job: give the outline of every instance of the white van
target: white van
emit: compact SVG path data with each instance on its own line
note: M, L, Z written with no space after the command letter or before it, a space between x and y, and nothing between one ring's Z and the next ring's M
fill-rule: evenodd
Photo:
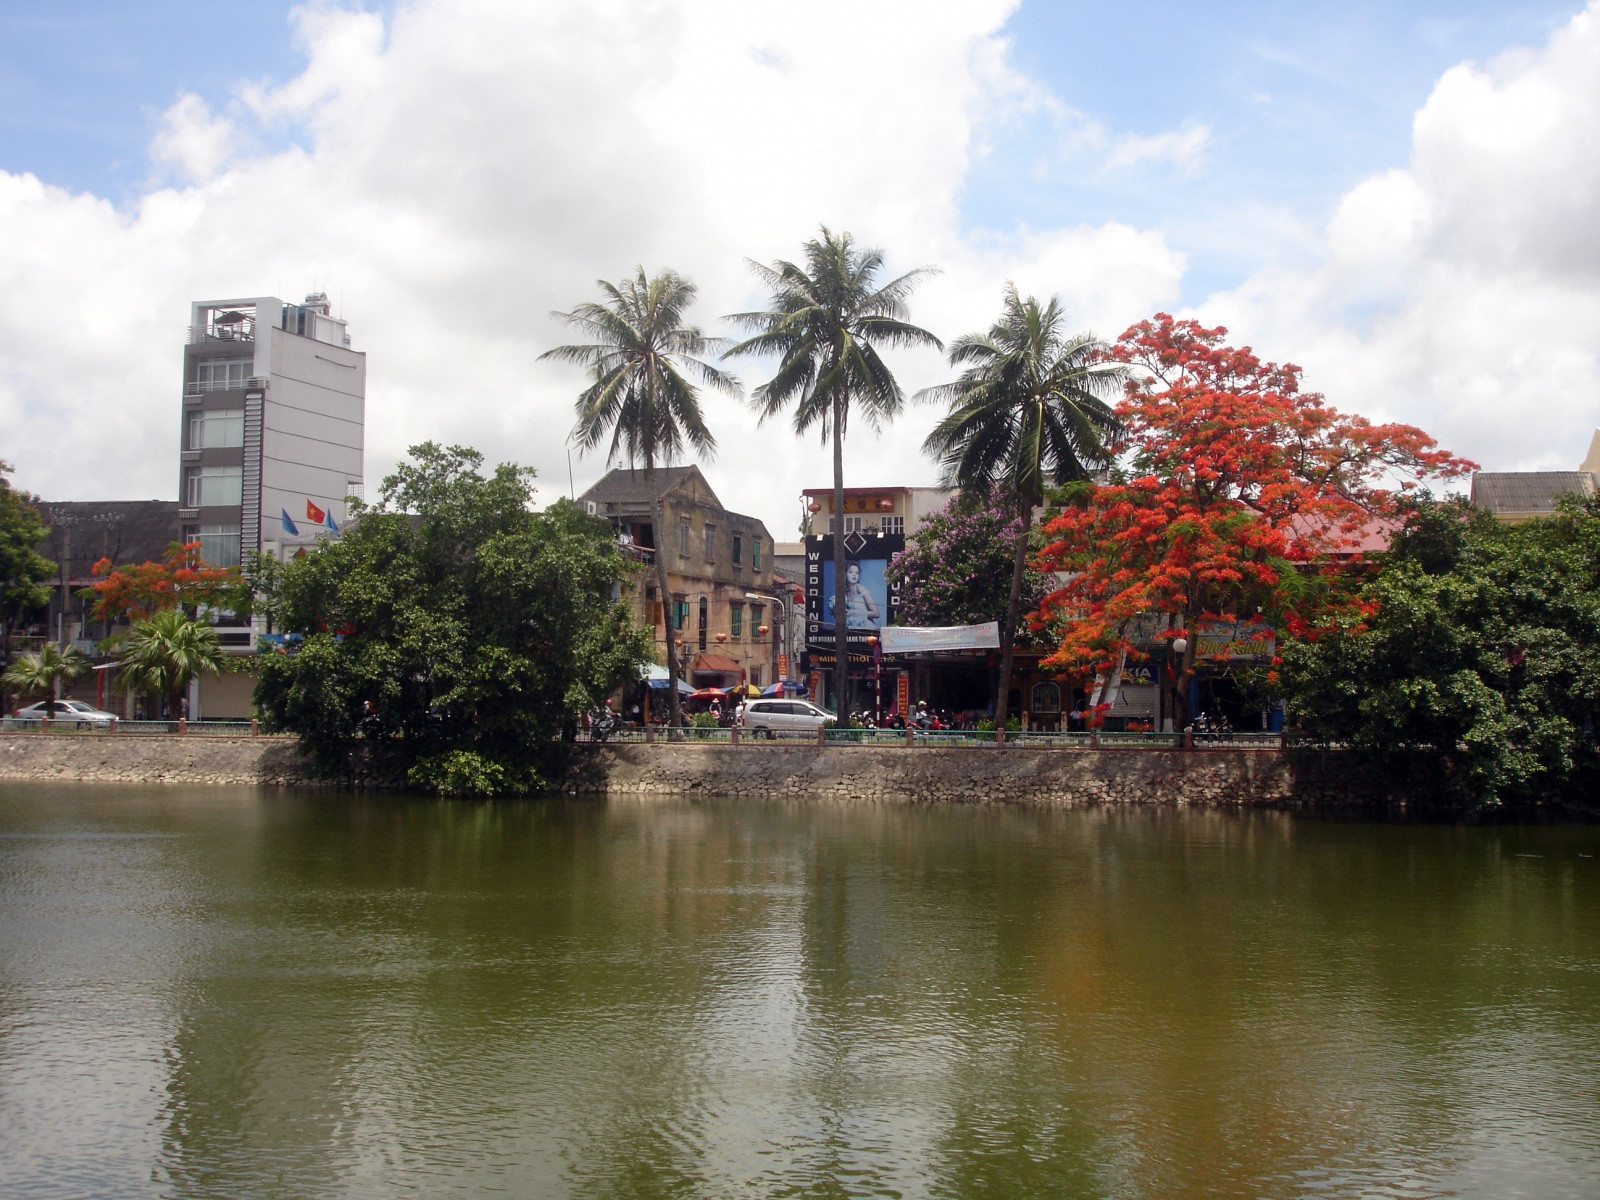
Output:
M805 700L791 698L751 699L740 709L739 724L756 736L771 738L778 736L814 735L819 726L836 721L835 715Z

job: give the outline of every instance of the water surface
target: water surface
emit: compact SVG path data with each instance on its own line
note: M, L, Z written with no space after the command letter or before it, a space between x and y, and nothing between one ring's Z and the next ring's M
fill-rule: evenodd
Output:
M733 801L448 803L402 797L0 784L0 1195L7 1197L769 1197L1594 1197L1600 1194L1600 829L1394 826L1249 815L1104 810L1082 813Z

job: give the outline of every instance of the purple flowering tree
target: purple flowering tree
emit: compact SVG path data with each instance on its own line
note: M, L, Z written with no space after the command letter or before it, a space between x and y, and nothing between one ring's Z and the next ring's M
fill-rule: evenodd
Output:
M927 519L907 540L907 550L893 557L888 568L889 579L902 584L901 622L922 626L966 625L1005 620L1017 539L1029 536L1012 497L976 498L962 494ZM1029 566L1024 571L1020 611L1031 614L1051 587L1047 576ZM1037 637L1021 622L1017 644L1031 646Z

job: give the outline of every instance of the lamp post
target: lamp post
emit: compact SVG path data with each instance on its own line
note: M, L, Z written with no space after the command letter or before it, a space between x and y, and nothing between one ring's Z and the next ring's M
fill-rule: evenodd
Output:
M793 659L792 630L792 601L786 601L780 590L774 589L772 593L766 594L747 591L744 596L748 599L774 603L778 608L781 625L778 637L774 639L774 646L781 646L784 654L792 663Z

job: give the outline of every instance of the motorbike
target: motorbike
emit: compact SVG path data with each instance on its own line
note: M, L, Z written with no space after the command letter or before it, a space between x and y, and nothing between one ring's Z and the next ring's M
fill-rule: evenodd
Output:
M590 737L591 741L602 743L606 741L608 737L620 727L620 718L609 709L602 709L591 719L590 728Z

